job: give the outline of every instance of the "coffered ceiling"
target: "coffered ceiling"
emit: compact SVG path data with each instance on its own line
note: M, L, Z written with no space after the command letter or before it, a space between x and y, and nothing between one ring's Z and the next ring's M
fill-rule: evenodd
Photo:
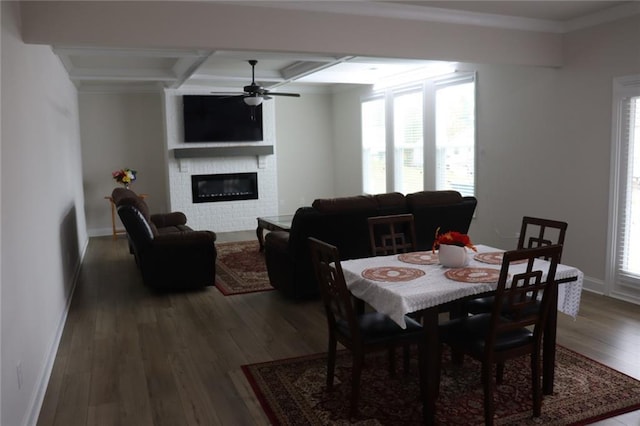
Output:
M370 84L382 78L440 64L433 61L405 60L366 57L334 56L266 52L153 49L93 49L89 47L54 46L53 50L60 57L72 80L81 92L156 91L166 88L184 88L238 91L251 82L251 68L246 60L253 59L259 60L255 70L256 82L274 91L283 86L287 86L284 91L324 88L339 84ZM261 7L293 8L375 16L403 15L409 19L439 20L445 22L472 22L476 25L505 27L528 26L550 32L562 32L568 27L595 22L593 17L605 16L608 11L631 2L621 1L415 1L381 2L363 0L338 2L309 1L299 2L258 2ZM256 2L242 2L243 6L250 6Z

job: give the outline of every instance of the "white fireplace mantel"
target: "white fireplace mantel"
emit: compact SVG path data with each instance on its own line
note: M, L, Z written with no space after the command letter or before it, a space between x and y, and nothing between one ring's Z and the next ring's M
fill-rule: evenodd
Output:
M234 156L258 156L273 155L274 151L273 145L256 145L236 146L205 147L183 148L174 148L173 151L174 158L178 159L189 158L229 157Z

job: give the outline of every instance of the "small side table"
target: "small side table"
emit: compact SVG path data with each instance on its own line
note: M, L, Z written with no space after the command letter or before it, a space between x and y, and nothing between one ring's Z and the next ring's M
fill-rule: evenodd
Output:
M264 248L264 230L277 231L289 231L291 226L294 215L280 215L282 216L264 217L258 217L257 219L258 225L256 231L257 238L259 243L259 251L263 252Z
M126 234L126 230L116 229L116 207L112 197L110 196L103 197L110 202L111 211L112 229L112 234L113 240L117 240L117 234ZM144 200L147 196L147 194L138 194L139 198Z

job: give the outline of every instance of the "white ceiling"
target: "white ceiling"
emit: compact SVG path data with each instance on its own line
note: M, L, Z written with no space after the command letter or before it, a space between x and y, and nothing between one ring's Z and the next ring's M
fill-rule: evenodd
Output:
M204 88L222 91L237 91L251 82L251 69L246 60L257 59L256 81L263 86L277 92L284 85L283 91L305 91L341 84L371 84L379 79L425 67L438 66L437 62L427 61L335 56L316 56L305 54L288 54L268 52L252 52L185 50L100 49L54 46L54 52L60 57L72 80L81 92L144 91L155 91L165 88ZM257 2L262 7L331 11L351 14L404 16L410 19L471 21L489 26L508 26L524 25L552 32L561 32L570 23L574 27L581 22L594 22L594 18L628 2L624 1L407 1L381 2L362 0L358 1L329 2L319 1ZM256 2L241 2L247 7Z

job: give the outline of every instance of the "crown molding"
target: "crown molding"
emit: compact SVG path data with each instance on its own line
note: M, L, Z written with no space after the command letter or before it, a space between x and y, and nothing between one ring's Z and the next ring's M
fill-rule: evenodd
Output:
M341 14L363 16L400 19L466 25L515 30L551 33L565 33L623 18L640 12L640 2L633 1L604 11L567 21L546 20L457 10L380 1L356 0L354 1L255 1L221 2L238 6L246 6Z
M636 1L632 1L597 13L588 15L564 22L564 32L566 33L594 26L614 21L635 15L640 13L640 2Z

